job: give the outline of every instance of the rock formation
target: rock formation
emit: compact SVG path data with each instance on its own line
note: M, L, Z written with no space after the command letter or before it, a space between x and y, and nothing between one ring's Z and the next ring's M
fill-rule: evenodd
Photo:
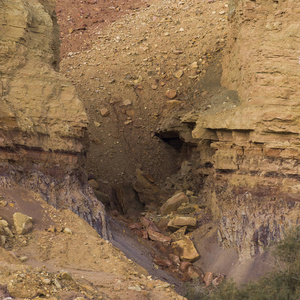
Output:
M78 98L74 86L58 73L59 51L59 33L54 9L56 1L50 0L36 0L32 1L10 0L5 0L0 2L0 97L0 186L10 188L17 184L37 192L43 196L46 201L57 208L69 208L94 226L103 237L107 237L105 215L103 205L97 201L87 184L87 180L81 167L85 152L84 143L85 130L87 125L87 117L82 104Z
M300 217L299 204L299 187L300 129L299 124L300 76L299 69L300 13L297 1L271 1L251 0L235 1L229 2L229 25L227 45L223 57L223 66L222 85L231 90L237 90L241 104L235 108L212 114L208 114L200 116L192 133L199 141L201 155L202 171L206 176L206 190L211 208L220 219L219 242L225 246L235 247L242 258L248 257L261 252L269 244L282 238L287 228L294 224L299 224Z

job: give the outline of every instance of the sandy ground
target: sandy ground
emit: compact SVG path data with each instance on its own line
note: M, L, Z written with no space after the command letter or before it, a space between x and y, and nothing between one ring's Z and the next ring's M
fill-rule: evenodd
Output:
M14 233L14 237L7 237L4 248L0 247L1 254L0 259L1 263L0 270L0 285L7 285L10 295L18 299L41 299L38 297L44 297L52 299L74 299L79 296L89 299L183 299L174 290L172 286L164 281L156 280L157 276L151 276L148 271L125 256L122 252L109 242L102 240L94 229L89 226L86 222L68 210L58 210L48 205L35 194L16 186L10 189L0 189L1 196L8 204L0 209L0 217L8 221L10 230ZM24 235L16 235L11 216L16 212L21 212L33 217L33 230ZM126 250L133 251L130 255L139 256L146 268L153 264L151 260L147 258L147 251L143 252L134 245L130 249L128 246L132 240L126 238L127 243ZM171 276L161 271L158 275L155 268L150 273L170 280ZM121 234L116 240L118 246L124 239ZM60 232L65 228L69 228L72 233ZM178 291L179 289L178 282L172 280Z

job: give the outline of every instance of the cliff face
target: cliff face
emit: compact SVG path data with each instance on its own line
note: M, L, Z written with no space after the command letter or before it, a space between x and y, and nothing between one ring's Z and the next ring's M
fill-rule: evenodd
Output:
M16 183L34 190L43 195L45 200L58 208L69 208L84 218L106 238L105 214L102 204L97 201L87 184L84 174L81 170L81 162L84 155L83 143L85 130L87 125L87 118L82 104L76 94L74 86L58 73L59 49L59 33L54 9L56 1L48 0L5 0L0 2L0 97L0 184L10 189Z
M287 227L300 223L299 197L300 161L300 128L299 123L300 111L299 107L300 99L299 45L300 41L300 12L298 2L293 0L282 1L262 0L242 0L229 2L229 26L227 44L223 58L223 66L222 85L229 89L238 91L241 103L238 107L212 115L200 116L192 136L200 140L201 160L202 164L210 167L203 167L201 171L207 175L206 188L210 204L216 215L220 217L219 241L225 246L235 246L242 257L248 257L260 252L271 242L281 239Z

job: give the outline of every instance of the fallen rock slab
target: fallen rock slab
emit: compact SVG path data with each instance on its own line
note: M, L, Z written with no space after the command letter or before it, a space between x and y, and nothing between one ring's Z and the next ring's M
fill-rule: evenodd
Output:
M182 192L176 194L167 200L162 206L160 210L163 215L167 214L171 212L175 211L180 207L182 203L186 203L189 201L187 196Z
M32 220L33 220L32 218L28 216L21 213L14 213L13 218L15 228L17 233L20 234L25 234L31 230L33 226Z
M192 262L195 261L200 258L200 256L193 243L188 237L186 237L178 241L173 242L172 245L174 252L179 252L180 259L183 261L188 261Z
M196 228L197 220L197 219L193 217L178 216L169 221L168 226L167 224L168 229L175 230L179 229L182 227L187 226L187 228L192 229Z
M171 243L171 238L160 233L149 228L148 230L147 228L148 235L151 240L169 244Z

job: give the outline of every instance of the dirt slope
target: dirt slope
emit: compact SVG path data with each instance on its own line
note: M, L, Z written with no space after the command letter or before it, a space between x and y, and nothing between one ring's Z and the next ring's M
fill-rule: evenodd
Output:
M17 299L35 299L48 298L53 300L60 299L75 299L79 296L88 299L184 299L174 292L170 284L152 278L145 269L139 266L126 257L121 251L99 237L96 231L89 226L86 222L68 210L57 210L48 205L35 194L15 186L10 189L0 189L1 201L6 201L7 205L0 208L0 217L4 219L9 223L8 227L13 233L13 237L6 237L6 243L0 249L0 298L2 298L1 292L6 284L10 296ZM33 230L24 235L17 235L13 226L12 215L16 212L24 212L33 218ZM65 228L71 229L71 233L66 232Z
M58 1L57 8L59 22L61 29L62 53L61 71L75 84L80 97L83 101L90 121L88 132L91 143L88 154L87 167L90 176L102 184L102 190L106 189L108 184L132 181L138 166L158 180L164 179L177 170L183 158L179 156L178 152L155 136L156 132L160 131L162 120L176 118L188 111L199 109L203 111L213 109L219 110L224 108L223 102L227 103L236 101L234 95L223 89L220 84L221 67L219 54L226 40L226 23L227 1L187 1L175 3L171 1L124 2L120 1L69 1Z

